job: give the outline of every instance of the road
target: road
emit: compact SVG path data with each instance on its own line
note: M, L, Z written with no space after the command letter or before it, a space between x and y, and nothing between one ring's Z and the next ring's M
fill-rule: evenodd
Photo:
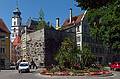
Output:
M16 70L2 70L0 73L0 79L45 79L43 78L39 78L41 77L34 75L38 73L34 70L33 70L29 73L18 73L18 71Z
M16 70L2 70L0 73L0 79L120 79L120 72L112 72L115 74L113 76L105 77L99 77L95 76L97 77L93 76L78 76L80 77L76 76L70 76L72 77L68 76L60 76L62 77L58 76L46 76L40 75L37 71L33 70L29 73L18 73L18 71Z

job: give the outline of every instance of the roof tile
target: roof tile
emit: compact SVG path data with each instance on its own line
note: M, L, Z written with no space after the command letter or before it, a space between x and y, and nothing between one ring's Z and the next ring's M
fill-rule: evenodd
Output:
M10 33L10 32L5 24L1 18L0 19L0 29L6 32L6 33Z
M13 42L13 46L15 47L21 43L21 39L20 36L16 36L16 37Z
M83 16L83 14L80 14L82 15L72 17L72 22L70 24L69 19L66 19L63 24L63 28L65 28L71 26L75 24L79 24L80 23Z

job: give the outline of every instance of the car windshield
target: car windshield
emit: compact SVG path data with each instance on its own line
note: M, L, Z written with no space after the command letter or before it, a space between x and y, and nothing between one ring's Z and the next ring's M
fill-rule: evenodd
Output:
M20 64L20 66L28 66L28 64Z

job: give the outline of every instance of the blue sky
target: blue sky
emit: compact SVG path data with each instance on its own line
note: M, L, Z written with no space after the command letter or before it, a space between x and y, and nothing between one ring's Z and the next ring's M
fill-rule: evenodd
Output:
M82 12L80 8L75 6L75 4L76 4L74 0L18 0L18 4L20 10L22 14L21 15L22 19L22 23L26 23L27 19L30 17L34 18L38 18L39 16L39 12L42 7L45 16L44 16L46 21L51 21L54 26L55 24L56 17L58 17L60 18L60 25L62 25L65 19L69 17L69 8L71 7L73 10L73 17L74 15L78 15ZM15 0L0 0L0 18L2 18L3 19L5 23L8 27L10 30L11 24L11 18L13 15L12 11L13 13L13 11L16 7L16 3L17 1Z

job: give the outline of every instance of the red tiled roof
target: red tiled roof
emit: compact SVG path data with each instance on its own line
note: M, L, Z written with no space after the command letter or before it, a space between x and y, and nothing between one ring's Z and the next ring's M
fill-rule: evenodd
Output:
M72 22L70 24L69 19L66 19L63 24L63 28L65 28L71 26L75 24L79 24L80 23L83 16L83 14L80 14L82 15L72 17Z
M15 47L21 43L21 39L20 36L16 36L16 37L13 42L13 46Z
M7 33L11 33L10 32L5 24L1 18L0 19L0 29Z

